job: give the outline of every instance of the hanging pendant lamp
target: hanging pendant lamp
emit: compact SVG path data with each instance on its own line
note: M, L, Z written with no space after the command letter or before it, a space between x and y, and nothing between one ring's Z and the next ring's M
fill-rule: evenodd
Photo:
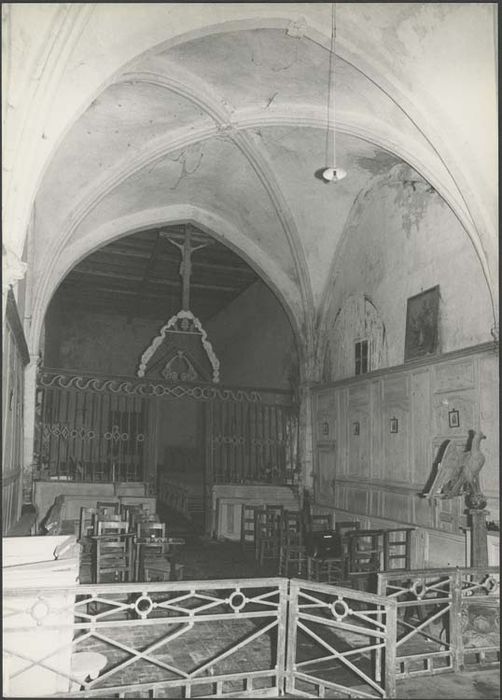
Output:
M316 176L322 178L325 183L336 182L344 178L347 174L345 170L337 166L336 161L336 142L335 119L336 85L336 57L335 53L336 31L336 3L332 3L332 18L331 39L329 63L327 114L326 151L326 167L316 172Z

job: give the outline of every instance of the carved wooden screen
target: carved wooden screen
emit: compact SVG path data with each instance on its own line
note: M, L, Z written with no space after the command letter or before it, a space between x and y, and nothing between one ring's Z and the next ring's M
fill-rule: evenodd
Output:
M64 389L57 387L45 387L38 392L37 409L39 414L37 422L38 461L42 478L52 478L89 481L143 481L144 477L148 428L147 400L142 397L110 392L97 392L92 390Z
M295 479L297 432L297 420L296 413L290 406L279 403L270 403L258 400L224 401L215 400L212 405L212 449L213 483L262 483L293 484Z

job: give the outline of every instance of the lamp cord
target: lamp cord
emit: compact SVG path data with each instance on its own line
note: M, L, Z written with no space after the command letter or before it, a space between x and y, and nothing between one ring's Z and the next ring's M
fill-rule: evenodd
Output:
M336 147L335 124L335 80L336 76L335 65L336 16L336 3L332 3L332 21L331 38L329 62L328 93L327 108L327 122L326 145L326 166L336 168Z

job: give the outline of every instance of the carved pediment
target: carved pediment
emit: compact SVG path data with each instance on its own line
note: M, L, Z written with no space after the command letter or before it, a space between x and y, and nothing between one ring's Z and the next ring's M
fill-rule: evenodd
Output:
M175 315L160 329L159 333L141 356L137 372L137 377L143 377L156 373L169 381L193 381L197 379L206 378L206 374L198 365L191 352L186 348L179 346L191 344L201 348L211 367L213 383L219 383L219 368L220 364L209 341L200 321L189 310L182 310Z

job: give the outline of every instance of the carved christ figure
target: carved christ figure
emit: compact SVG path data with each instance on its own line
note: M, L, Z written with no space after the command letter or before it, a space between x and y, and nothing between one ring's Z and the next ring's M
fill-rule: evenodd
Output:
M184 243L181 244L171 238L167 238L168 241L174 245L180 250L181 254L180 274L182 278L182 310L190 310L190 280L192 268L191 258L192 253L201 248L205 247L208 244L203 244L196 246L192 246L191 241L191 233L189 225L185 226L185 236Z

